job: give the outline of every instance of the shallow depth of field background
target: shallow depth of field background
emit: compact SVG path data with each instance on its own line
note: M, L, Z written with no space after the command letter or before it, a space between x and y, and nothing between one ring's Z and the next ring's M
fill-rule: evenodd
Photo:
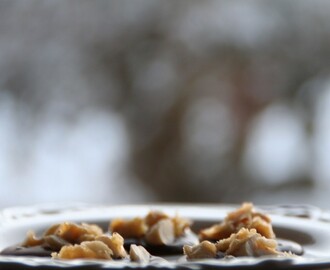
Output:
M309 0L249 1L180 1L134 0L64 1L2 0L0 4L0 207L52 202L80 202L113 204L155 202L201 202L238 203L249 200L259 204L305 203L323 207L329 206L330 175L330 1Z

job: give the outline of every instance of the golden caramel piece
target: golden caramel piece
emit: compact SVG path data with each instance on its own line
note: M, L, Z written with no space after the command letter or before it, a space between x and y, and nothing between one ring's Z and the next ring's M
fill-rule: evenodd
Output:
M148 263L150 260L151 256L149 252L142 246L138 246L134 244L133 243L130 247L130 257L131 261L135 262L144 263Z
M131 220L115 219L111 222L110 227L110 231L113 232L117 232L125 238L140 238L144 236L147 231L148 228L143 219L139 218L135 218Z
M120 259L118 258L123 258L127 257L127 253L124 247L124 241L123 237L119 234L117 233L113 233L112 236L104 235L96 237L95 241L100 241L104 243L112 250L113 254L113 258Z
M155 245L164 245L169 244L173 242L175 238L174 226L173 222L169 219L162 219L151 227L148 231L145 236L145 239L148 244Z
M268 239L260 234L254 229L248 230L250 229L241 228L237 234L232 234L229 238L221 240L217 243L215 245L218 251L225 253L225 255L230 255L238 257L243 256L249 256L258 257L266 255L283 255L285 254L276 250L277 246L277 242L273 239Z
M150 211L144 219L146 224L148 227L152 227L152 226L160 221L160 220L165 219L169 219L170 217L166 214L160 211Z
M44 239L42 238L38 238L33 231L29 231L27 234L26 238L22 243L21 245L24 247L31 247L41 245L44 243Z
M252 203L245 203L238 209L228 214L224 221L218 224L216 224L208 228L201 230L199 236L201 240L220 240L226 238L228 238L231 234L236 233L242 228L252 229L253 227L259 233L265 237L270 239L274 239L275 237L271 223L271 219L266 215L255 211Z
M198 259L215 258L217 254L217 249L215 244L208 241L204 241L199 244L194 246L191 246L185 245L183 248L184 253L187 257L187 259Z
M50 227L44 232L43 236L54 235L56 231L60 225L61 224L55 224Z
M250 228L252 228L256 229L257 232L263 236L269 239L273 239L275 238L275 234L272 227L270 219L269 221L265 219L262 215L258 216L254 216L252 220Z
M84 241L92 241L98 236L102 235L103 233L102 229L98 226L93 224L89 224L83 223L80 225L73 223L67 222L63 222L65 223L59 224L56 229L56 227L52 227L51 230L51 234L55 235L69 242L70 243L80 243ZM49 231L44 235L46 236L50 235L50 231Z
M192 223L189 219L182 218L177 215L175 217L171 219L173 223L174 227L174 229L175 237L179 237L183 235L186 229L189 229Z
M104 243L100 241L85 241L80 244L76 244L72 246L63 246L60 251L59 253L52 253L52 257L56 259L101 259L112 260L113 251Z

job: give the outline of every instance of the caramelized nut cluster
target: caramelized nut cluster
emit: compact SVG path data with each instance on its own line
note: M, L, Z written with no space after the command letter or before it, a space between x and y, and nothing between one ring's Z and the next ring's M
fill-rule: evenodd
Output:
M52 253L52 257L54 258L61 259L76 259L80 258L91 259L104 259L111 260L112 258L113 253L111 249L104 243L100 241L85 241L80 244L78 244L67 246L62 247L59 253Z
M250 229L254 229L260 234L265 237L270 239L274 239L275 235L272 228L271 220L268 216L258 212L254 210L253 204L249 203L245 203L238 209L228 214L224 221L218 224L216 224L208 228L201 230L199 236L201 240L218 240L230 237L231 234L236 233L242 228Z
M54 225L44 232L43 236L40 238L36 237L35 232L29 232L26 239L21 245L25 247L42 246L54 251L51 256L55 258L67 259L80 258L109 259L116 258L124 258L128 256L124 248L124 238L117 233L113 233L111 236L104 234L102 228L96 225L83 223L79 225L74 223L66 222Z
M27 237L22 244L23 247L31 247L40 246L52 251L52 257L56 259L79 259L83 258L94 259L104 259L108 260L128 258L128 255L124 247L124 239L121 235L127 238L144 238L148 244L161 245L172 243L176 237L180 237L190 225L190 221L177 217L172 218L161 212L155 211L151 211L145 218L135 218L129 221L118 219L112 221L110 227L113 235L104 234L102 228L96 225L83 223L81 224L66 222L54 225L49 228L43 233L42 237L37 237L34 232L28 232ZM131 245L129 254L132 261L145 262L149 260L151 256L148 251L141 246Z
M277 243L274 239L268 239L260 234L254 229L250 229L241 228L238 232L233 234L228 238L221 240L216 243L212 243L206 240L195 246L184 246L184 252L188 259L216 258L218 253L221 252L225 256L231 255L236 257L245 256L249 256L258 257L268 255L287 256L288 254L282 252L276 251Z
M99 226L92 224L85 224L87 223L78 224L67 222L62 223L51 226L48 230L46 230L41 238L38 238L33 231L28 232L27 237L21 246L28 247L42 245L46 246L52 250L59 250L63 246L73 244L79 244L84 241L90 241L95 240L95 238L103 234L102 230Z
M184 246L184 253L188 259L215 258L219 256L233 256L237 257L242 256L250 256L257 257L265 255L288 256L294 256L290 253L276 251L277 245L270 218L263 214L255 211L252 203L244 203L240 208L228 214L222 223L216 224L208 228L201 230L199 235L201 242L200 244L193 246ZM215 243L209 242L214 240L218 242Z
M274 239L268 239L260 234L254 229L248 230L250 229L241 228L236 234L232 234L229 238L221 240L215 244L218 251L223 252L227 255L238 256L236 257L243 256L250 256L257 257L265 255L280 255L280 252L276 251L277 243Z
M63 246L59 252L60 253L52 253L52 257L55 258L65 259L82 258L106 259L110 260L114 258L117 259L121 259L127 257L127 254L125 250L123 245L125 240L117 233L113 233L112 236L105 235L97 236L94 240L90 241L84 241L79 244Z
M128 238L144 238L147 243L153 245L164 245L172 243L175 239L181 236L185 233L185 230L189 228L191 224L189 220L176 216L172 218L165 214L161 212L157 211L151 211L143 218L138 217L131 220L115 219L110 223L110 231L120 233L123 237Z

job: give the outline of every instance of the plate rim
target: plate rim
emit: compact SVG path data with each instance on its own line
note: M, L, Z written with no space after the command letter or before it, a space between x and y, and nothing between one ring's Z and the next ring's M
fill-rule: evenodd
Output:
M141 265L139 264L119 262L94 260L79 260L61 261L45 258L8 256L0 255L0 265L19 265L33 268L31 269L50 267L54 269L72 268L77 269L88 266L98 269L122 269L127 267L130 269L146 269L150 266L154 268L171 269L192 269L198 267L201 269L211 267L214 269L227 269L235 267L242 269L248 269L251 267L264 267L269 264L274 265L279 268L285 266L286 269L291 266L298 270L300 264L307 269L308 266L325 268L323 267L330 267L330 258L307 259L302 257L297 259L287 258L261 257L263 258L243 258L232 260L215 260L189 261L184 263L176 262L168 262L164 265ZM175 211L184 216L187 216L187 210L191 211L200 208L206 210L225 214L234 209L240 206L240 204L206 203L174 203L120 204L104 204L65 203L61 204L50 204L10 207L5 208L0 211L0 231L5 228L9 228L19 223L28 224L37 224L41 221L48 223L52 223L52 219L56 219L69 214L74 216L73 220L77 220L77 214L94 214L94 218L103 210L101 216L114 209L139 209L145 212L151 209L166 211L166 213ZM297 220L311 220L320 224L326 224L330 225L329 212L313 206L307 205L294 205L255 205L255 207L270 215L272 219L278 216L283 218ZM293 215L294 211L304 209L310 216L304 217ZM136 216L143 215L142 212L138 213L134 212ZM112 218L119 217L118 215L113 215ZM220 216L217 220L221 220Z

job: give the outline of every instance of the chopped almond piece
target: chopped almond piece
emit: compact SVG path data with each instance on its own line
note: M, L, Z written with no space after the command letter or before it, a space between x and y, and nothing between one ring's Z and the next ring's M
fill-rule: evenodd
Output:
M175 239L174 228L173 222L169 219L162 219L157 223L152 226L145 236L146 241L148 244L157 245L164 245L172 243Z
M130 257L131 261L142 263L148 263L150 260L151 256L150 254L144 247L135 245L134 244L130 246Z

